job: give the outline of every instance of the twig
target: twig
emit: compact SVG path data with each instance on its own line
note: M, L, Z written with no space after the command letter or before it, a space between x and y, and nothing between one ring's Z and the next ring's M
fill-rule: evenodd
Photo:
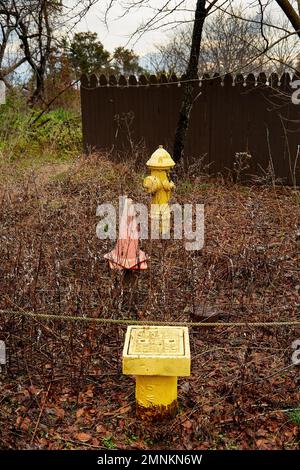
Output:
M44 410L45 406L48 396L52 383L51 381L50 383L47 390L46 394L41 407L40 411L35 427L30 443L32 445L35 438L36 433L39 425L42 414Z

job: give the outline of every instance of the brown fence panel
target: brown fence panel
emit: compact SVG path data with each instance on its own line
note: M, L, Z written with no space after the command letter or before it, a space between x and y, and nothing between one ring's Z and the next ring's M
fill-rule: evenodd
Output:
M237 152L246 152L252 155L250 166L246 171L248 177L259 176L266 179L276 177L289 184L300 183L300 158L295 166L300 138L300 107L292 103L291 98L290 76L286 74L279 78L274 73L269 79L262 73L256 79L252 73L246 77L239 75L233 77L228 73L224 78L217 75L212 77L206 76L194 83L195 101L192 111L185 152L190 162L201 161L203 165L209 164L211 174L233 172ZM118 78L92 75L81 79L81 96L84 146L87 152L98 151L111 152L125 158L134 152L136 158L140 157L147 158L161 144L171 151L177 123L184 83L175 76L169 77L162 76Z

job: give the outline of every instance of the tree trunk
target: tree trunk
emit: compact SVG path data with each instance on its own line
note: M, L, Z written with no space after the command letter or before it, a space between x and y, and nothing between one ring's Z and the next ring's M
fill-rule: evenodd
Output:
M294 28L300 38L300 4L299 0L297 1L298 7L298 14L289 0L276 0L277 3L285 14L288 19Z
M36 71L35 83L36 81L35 89L30 99L30 103L32 104L36 104L43 101L44 92L45 90L44 79L45 71L42 67L38 67Z
M193 105L195 82L193 81L187 81L183 86L183 96L175 137L173 151L173 157L175 162L180 162L182 159L186 165L187 161L184 153L184 149L189 123L191 110ZM197 0L193 30L190 56L186 74L186 80L197 80L198 76L198 70L199 58L203 27L207 12L205 8L206 0Z

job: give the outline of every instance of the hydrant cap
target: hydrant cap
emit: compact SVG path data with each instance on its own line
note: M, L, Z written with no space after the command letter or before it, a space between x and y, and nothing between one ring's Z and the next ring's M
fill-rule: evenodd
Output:
M169 169L175 166L175 163L171 157L171 156L162 146L158 146L160 147L152 154L150 158L147 162L146 165L151 168L164 169Z

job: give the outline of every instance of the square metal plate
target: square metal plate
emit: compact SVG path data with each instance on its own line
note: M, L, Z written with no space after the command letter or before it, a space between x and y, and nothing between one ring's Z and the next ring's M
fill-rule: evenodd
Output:
M184 333L182 328L174 327L167 327L162 329L161 327L152 327L147 329L143 328L132 328L128 348L128 355L137 355L141 354L146 355L155 355L159 356L164 355L184 356Z
M152 375L175 376L186 376L190 375L190 357L189 336L187 327L168 326L128 326L126 334L123 352L123 373L131 375Z

